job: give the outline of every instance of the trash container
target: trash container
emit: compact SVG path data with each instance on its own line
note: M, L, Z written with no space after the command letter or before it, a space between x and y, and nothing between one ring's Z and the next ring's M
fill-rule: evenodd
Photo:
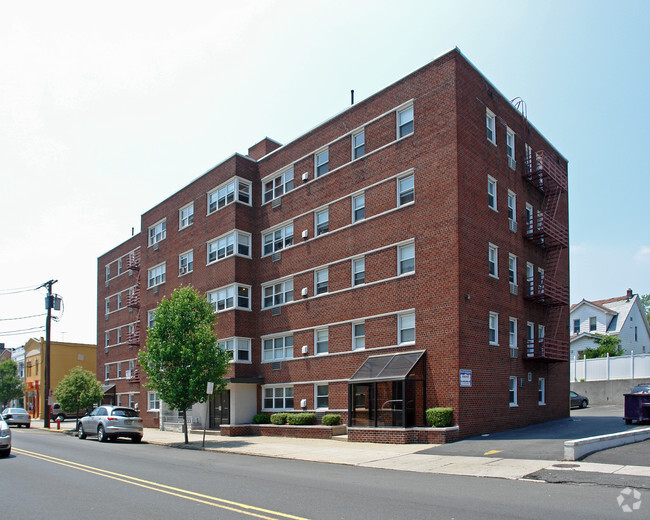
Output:
M633 394L624 394L625 399L624 416L626 424L630 424L634 421L640 422L645 421L650 421L650 394L644 393L637 393Z

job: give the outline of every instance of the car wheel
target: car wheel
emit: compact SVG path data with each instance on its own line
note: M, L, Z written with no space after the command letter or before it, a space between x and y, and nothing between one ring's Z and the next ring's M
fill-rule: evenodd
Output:
M588 405L588 404L587 400L583 400L581 403L580 407L582 408L586 408Z
M104 429L103 425L99 425L97 433L97 437L99 442L105 442L107 441L107 437L105 433L105 429Z
M8 449L1 452L0 453L0 457L5 458L9 456L11 451L11 448Z
M85 432L82 424L79 424L78 433L78 438L81 439L85 439L87 435L86 434Z
M142 436L133 436L131 439L133 443L140 443L142 439Z

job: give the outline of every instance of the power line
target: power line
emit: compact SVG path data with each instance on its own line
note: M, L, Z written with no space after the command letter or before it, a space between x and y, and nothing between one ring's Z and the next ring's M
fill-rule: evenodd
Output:
M34 327L25 329L21 329L10 331L0 331L0 336L11 336L15 335L28 334L32 332L41 331L46 328L44 327L46 326L42 326L38 327Z
M9 321L25 319L31 318L38 317L46 316L46 312L41 314L26 316L9 318L0 318L0 321Z
M22 287L10 289L0 289L0 296L7 295L17 294L21 293L30 292L38 289L43 286L39 286L31 285L33 286Z

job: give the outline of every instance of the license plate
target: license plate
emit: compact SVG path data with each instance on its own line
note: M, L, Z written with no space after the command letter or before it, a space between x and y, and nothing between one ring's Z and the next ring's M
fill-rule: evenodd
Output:
M134 422L131 420L126 420L125 419L124 424L129 425L130 425Z

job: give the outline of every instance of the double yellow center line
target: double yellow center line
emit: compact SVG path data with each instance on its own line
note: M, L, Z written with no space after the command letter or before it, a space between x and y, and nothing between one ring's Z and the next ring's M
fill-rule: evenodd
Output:
M44 454L20 449L14 447L14 452L37 459L121 482L206 505L261 519L268 520L288 519L293 520L307 520L306 518L266 509L207 495L154 482L70 461L49 456Z

